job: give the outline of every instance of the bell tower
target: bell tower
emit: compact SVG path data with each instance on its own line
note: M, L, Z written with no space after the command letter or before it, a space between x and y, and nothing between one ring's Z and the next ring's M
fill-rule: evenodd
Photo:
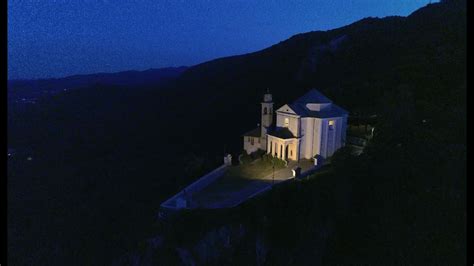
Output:
M266 151L267 145L266 139L267 140L266 134L268 131L269 127L271 127L273 122L273 106L272 93L271 95L269 91L267 88L267 92L264 94L263 101L261 104L262 107L261 112L261 149Z

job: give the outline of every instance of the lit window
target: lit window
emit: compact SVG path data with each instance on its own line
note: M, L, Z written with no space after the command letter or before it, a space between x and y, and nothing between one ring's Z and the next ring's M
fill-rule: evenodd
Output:
M329 129L331 129L331 131L334 127L335 121L334 120L330 120L328 124L329 125Z
M286 118L284 120L284 126L287 127L289 126L289 120L290 119Z

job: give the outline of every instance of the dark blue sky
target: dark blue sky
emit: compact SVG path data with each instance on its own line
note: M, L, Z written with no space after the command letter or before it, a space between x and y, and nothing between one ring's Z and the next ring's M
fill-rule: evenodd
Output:
M234 0L51 0L8 0L8 75L10 79L59 77L76 74L138 70L171 66L191 65L220 57L246 53L262 49L286 39L295 34L315 30L325 30L340 27L365 17L382 17L390 15L406 15L427 4L429 0Z

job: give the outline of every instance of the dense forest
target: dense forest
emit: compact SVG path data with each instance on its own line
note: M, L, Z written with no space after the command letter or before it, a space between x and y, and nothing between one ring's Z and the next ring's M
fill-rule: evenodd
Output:
M11 265L100 265L113 263L129 265L135 260L141 264L186 264L185 257L199 264L230 265L258 265L423 264L465 264L466 200L466 1L451 0L428 5L405 17L367 18L334 30L302 33L258 52L218 59L188 68L175 78L164 83L139 85L130 87L96 83L38 99L37 103L8 109L8 147L16 152L8 160L8 260ZM261 97L269 87L278 106L293 100L312 87L317 88L353 115L378 115L374 139L360 157L352 157L343 149L334 156L331 171L279 188L236 209L211 212L186 213L172 224L155 222L159 206L164 200L206 172L221 164L225 153L240 154L242 144L240 135L258 123ZM222 230L232 241L223 243L216 240ZM159 239L157 246L150 245L147 240L152 237Z

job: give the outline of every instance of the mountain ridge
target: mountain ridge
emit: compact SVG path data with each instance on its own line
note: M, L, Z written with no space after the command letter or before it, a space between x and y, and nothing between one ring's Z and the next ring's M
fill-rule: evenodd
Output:
M129 73L149 73L151 72L172 70L183 71L189 67L187 66L181 66L177 67L169 67L155 68L151 68L144 70L128 70L113 72L99 72L84 74L75 74L62 77L40 78L33 78L29 79L25 78L17 79L9 79L8 82L16 82L39 81L48 81L66 79L70 79L87 77L100 76L112 76L124 74Z
M188 67L183 66L179 67L172 67L151 69L140 71L133 70L109 73L100 73L75 75L59 78L20 80L16 79L7 81L8 97L8 103L9 105L24 101L32 102L45 97L65 91L100 85L105 86L135 87L152 86L163 86L183 73Z

